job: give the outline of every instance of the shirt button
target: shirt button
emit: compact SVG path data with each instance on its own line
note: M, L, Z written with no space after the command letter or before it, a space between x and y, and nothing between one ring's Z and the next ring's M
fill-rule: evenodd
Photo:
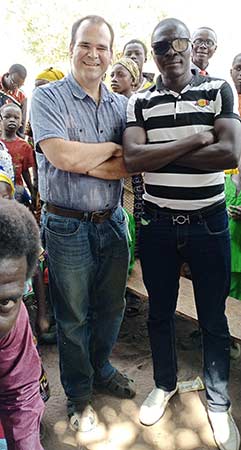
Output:
M103 130L100 130L100 133L103 133Z
M81 132L84 130L80 129L78 130Z
M109 188L111 188L111 184L109 184Z
M107 207L110 205L108 204L104 205Z

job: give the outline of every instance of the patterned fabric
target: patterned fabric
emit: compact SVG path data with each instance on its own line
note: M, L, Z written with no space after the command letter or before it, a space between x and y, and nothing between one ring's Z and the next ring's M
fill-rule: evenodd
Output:
M140 126L146 130L148 143L160 143L169 142L190 136L196 133L213 129L216 118L224 117L240 119L233 111L233 96L231 88L227 82L223 80L194 75L189 85L184 88L181 93L176 93L165 88L159 76L157 80L157 85L143 93L138 93L129 99L127 115L127 127L134 126ZM152 172L146 172L144 176L145 186L144 200L154 203L160 207L166 207L181 210L194 210L208 206L224 199L224 172L211 172L190 168L182 167L173 163Z
M13 183L14 181L14 172L13 167L12 158L8 151L8 150L5 145L1 140L0 142L0 170L4 171L8 176L11 180Z
M134 83L134 85L137 85L140 77L140 72L137 64L130 58L124 57L124 56L119 59L120 60L115 61L114 65L119 64L121 65L129 71L133 79Z

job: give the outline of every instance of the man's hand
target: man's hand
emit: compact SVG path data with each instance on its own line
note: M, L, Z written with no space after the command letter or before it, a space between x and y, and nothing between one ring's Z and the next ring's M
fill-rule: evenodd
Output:
M119 157L123 155L123 147L121 145L114 143L110 143L114 145L114 149L113 156L115 157Z
M231 205L228 208L228 216L234 220L241 220L241 206Z

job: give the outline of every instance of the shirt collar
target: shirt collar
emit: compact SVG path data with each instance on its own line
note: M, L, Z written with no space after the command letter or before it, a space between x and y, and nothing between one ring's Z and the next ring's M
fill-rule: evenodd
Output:
M73 95L78 98L81 99L85 99L83 98L88 97L88 95L78 82L77 82L72 73L69 73L66 78L71 90ZM112 101L112 97L111 94L103 82L101 84L101 93L100 102L105 101Z
M187 87L188 86L197 86L203 82L204 77L200 75L196 69L195 68L191 68L191 71L193 76L189 83L183 88L186 89ZM168 91L169 91L169 89L165 87L162 81L162 79L161 74L157 77L156 82L156 90L159 91L163 90ZM152 90L151 88L150 90Z

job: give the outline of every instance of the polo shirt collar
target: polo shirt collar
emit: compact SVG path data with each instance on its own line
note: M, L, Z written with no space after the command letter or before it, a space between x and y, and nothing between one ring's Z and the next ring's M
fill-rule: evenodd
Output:
M188 84L184 89L188 86L197 86L202 83L203 83L203 76L200 76L198 72L197 72L195 68L191 68L191 71L193 76L189 83ZM159 91L164 90L169 91L169 89L165 87L162 81L162 79L161 74L157 77L156 82L156 90Z
M67 74L67 81L69 85L73 95L74 96L80 99L85 99L83 98L88 97L88 95L85 91L79 84L74 77L72 73ZM101 100L99 101L111 101L111 94L103 82L101 84Z

